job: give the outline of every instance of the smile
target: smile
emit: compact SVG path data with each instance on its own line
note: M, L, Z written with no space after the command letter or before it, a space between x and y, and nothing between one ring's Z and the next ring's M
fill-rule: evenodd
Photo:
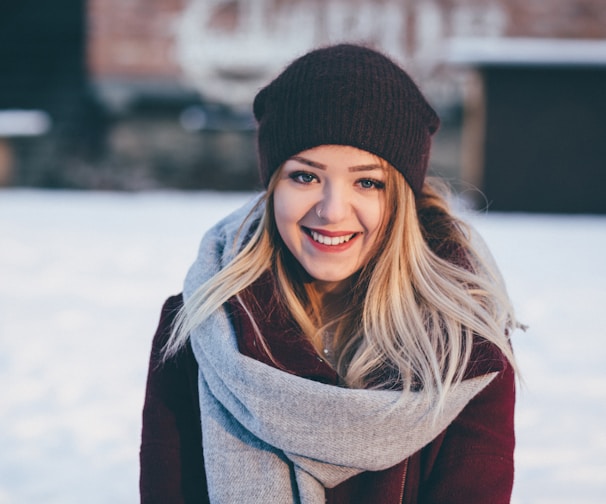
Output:
M348 242L358 233L351 233L338 236L328 236L314 230L306 229L309 236L316 242L323 245L330 246L335 246L343 244Z

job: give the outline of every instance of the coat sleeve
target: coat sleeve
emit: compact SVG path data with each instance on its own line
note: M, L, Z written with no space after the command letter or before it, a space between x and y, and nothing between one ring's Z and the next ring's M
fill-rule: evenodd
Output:
M189 344L174 358L166 362L161 362L161 350L168 338L175 316L182 305L182 296L175 296L168 299L163 307L159 325L153 340L142 417L142 429L140 453L140 496L142 504L169 503L173 504L208 503L203 457L197 384L197 365Z
M429 504L440 503L459 504L506 504L510 502L513 484L514 470L513 454L515 443L514 425L515 377L512 369L508 364L505 369L481 392L472 400L450 426L422 452L422 471L418 502Z

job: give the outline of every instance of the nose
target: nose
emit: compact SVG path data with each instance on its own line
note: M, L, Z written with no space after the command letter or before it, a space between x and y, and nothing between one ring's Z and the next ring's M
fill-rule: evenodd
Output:
M350 215L351 205L350 196L345 188L340 187L333 185L326 185L322 193L322 197L316 206L316 214L320 217L323 222L332 223L340 222Z

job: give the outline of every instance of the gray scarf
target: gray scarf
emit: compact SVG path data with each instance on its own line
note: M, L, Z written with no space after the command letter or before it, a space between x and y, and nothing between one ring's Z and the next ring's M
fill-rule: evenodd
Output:
M496 372L464 381L451 391L443 411L435 422L428 399L421 392L379 391L346 389L309 380L279 370L238 353L236 334L224 309L216 312L192 333L191 342L199 367L199 393L204 455L209 495L212 503L227 504L242 502L253 504L324 504L326 487L331 488L360 472L381 470L394 466L426 445L448 426L470 400L494 378ZM232 258L237 230L252 205L247 205L218 224L204 236L197 259L188 273L184 288L184 298L188 299L203 282L210 278Z

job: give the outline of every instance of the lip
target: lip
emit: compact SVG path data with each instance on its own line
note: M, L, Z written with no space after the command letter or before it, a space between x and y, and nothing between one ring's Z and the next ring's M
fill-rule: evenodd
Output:
M333 253L342 252L353 246L361 234L360 232L352 231L330 231L302 226L303 232L312 246L319 251ZM353 235L348 241L335 245L328 245L315 241L311 235L312 231L331 238L345 236Z
M359 232L353 231L330 231L322 229L317 228L313 228L302 226L307 235L310 230L329 237L337 237L350 235L355 234L359 234Z

